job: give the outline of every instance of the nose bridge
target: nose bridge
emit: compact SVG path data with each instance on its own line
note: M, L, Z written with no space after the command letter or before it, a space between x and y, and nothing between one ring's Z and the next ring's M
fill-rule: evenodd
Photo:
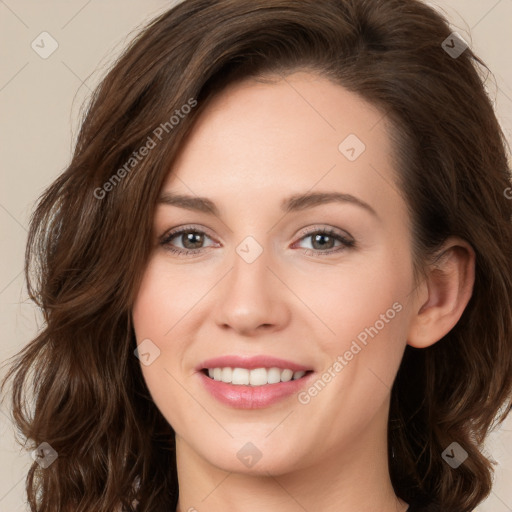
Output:
M235 248L235 253L232 259L232 268L223 289L222 297L219 297L217 313L217 324L222 325L228 325L238 331L251 331L261 325L269 326L281 324L285 317L286 307L283 301L283 297L278 288L279 282L269 269L275 267L273 253L267 238L260 241L253 235L248 235Z
M235 248L235 254L233 258L233 266L230 287L241 287L246 289L238 290L230 289L231 293L243 295L246 291L248 296L253 295L252 302L259 299L266 300L265 296L273 286L269 283L271 274L267 267L272 266L273 255L267 239L263 240L261 236L258 236L259 240L253 235L247 235Z

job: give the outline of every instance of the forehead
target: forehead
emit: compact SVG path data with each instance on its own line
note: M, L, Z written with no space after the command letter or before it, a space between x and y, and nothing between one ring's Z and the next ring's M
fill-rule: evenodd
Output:
M182 147L164 186L165 190L197 195L222 197L226 193L230 193L232 199L243 192L246 206L249 194L282 197L295 193L301 193L314 187L363 195L368 202L377 201L393 191L384 189L393 185L395 171L391 163L391 145L383 113L357 95L323 77L310 73L298 72L267 84L250 79L232 84L215 96L202 113Z

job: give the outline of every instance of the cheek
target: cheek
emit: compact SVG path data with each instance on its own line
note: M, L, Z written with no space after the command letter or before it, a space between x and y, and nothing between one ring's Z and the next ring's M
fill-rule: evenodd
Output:
M169 283L161 278L162 274L155 259L149 262L145 272L132 309L132 317L134 330L139 350L149 351L151 353L150 364L143 364L147 361L140 357L142 373L148 382L148 387L153 391L149 384L160 378L165 378L162 372L167 365L164 360L166 355L165 342L172 337L166 335L176 322L174 308L170 307L171 301L168 290Z
M149 263L145 272L132 309L133 326L139 351L139 357L142 374L152 398L155 404L173 428L177 421L175 400L179 395L176 383L172 377L175 371L171 365L172 361L181 360L179 344L173 343L173 351L168 350L168 345L173 339L172 332L166 335L179 319L179 315L173 306L172 295L169 290L170 283L166 280L157 260L153 258ZM149 361L143 357L144 352L150 352ZM172 401L168 400L170 396L174 397Z
M160 337L169 327L168 323L164 324L165 313L164 315L165 302L162 298L157 283L147 281L143 283L133 307L132 314L134 329L138 344L145 338L155 339Z
M321 408L335 401L363 414L370 414L382 405L390 391L406 346L412 285L412 264L407 252L398 253L390 247L368 256L363 266L359 261L351 268L340 268L340 272L331 272L324 281L323 298L318 288L310 296L313 310L319 311L324 324L329 328L330 333L322 326L316 336L319 347L326 356L325 370L332 376L333 385L328 384L330 389L316 405ZM326 383L331 377L324 374Z
M202 286L194 286L186 267L173 266L171 271L164 255L155 254L150 260L144 273L132 310L133 326L138 346L150 340L149 346L152 359L150 364L144 364L143 358L139 357L143 376L154 401L170 422L173 411L168 404L170 394L176 398L181 397L180 384L183 378L185 367L190 374L190 368L186 366L185 358L191 335L196 328L197 320L192 313L197 312L197 305L205 291Z
M132 311L134 327L138 342L146 337L153 337L161 342L170 339L169 331L173 329L177 322L190 311L199 298L199 290L190 283L190 274L185 271L175 271L171 274L165 263L165 259L156 254L149 262L143 277Z
M356 261L353 265L341 266L335 271L331 268L308 278L308 282L297 283L297 289L300 289L303 297L307 297L307 302L311 310L318 313L324 335L318 339L330 340L328 345L335 345L337 350L350 347L350 341L359 337L362 343L373 335L380 338L394 338L399 325L405 321L405 315L401 314L410 299L412 280L412 272L409 261L405 259L401 260L392 255L378 254L367 257L363 265Z
M328 358L328 365L339 362L338 371L343 376L339 383L344 382L345 389L360 389L354 394L360 397L370 397L374 386L380 381L389 389L392 384L406 344L407 323L406 308L398 294L390 293L390 290L370 291L358 291L339 304L345 305L338 307L336 319L332 314L331 328L335 335L323 339L322 347Z

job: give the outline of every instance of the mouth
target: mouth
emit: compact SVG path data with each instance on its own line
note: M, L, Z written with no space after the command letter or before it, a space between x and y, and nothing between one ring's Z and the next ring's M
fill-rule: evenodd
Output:
M288 368L270 367L265 367L249 369L238 367L217 367L213 368L204 368L199 371L211 380L235 386L245 386L254 387L270 385L276 385L281 383L303 379L313 372L313 370L306 370L294 371Z
M292 397L309 385L314 377L315 371L296 365L294 369L278 366L245 368L236 366L231 367L225 366L199 367L197 373L204 388L210 395L224 405L237 409L264 409Z

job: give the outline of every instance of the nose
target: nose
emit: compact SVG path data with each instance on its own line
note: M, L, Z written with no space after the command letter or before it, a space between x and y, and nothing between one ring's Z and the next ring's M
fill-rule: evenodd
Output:
M232 268L221 284L219 292L216 297L217 304L215 317L217 325L224 330L231 329L237 333L249 336L254 336L264 331L271 332L283 329L288 324L290 317L290 309L287 301L290 297L290 292L284 284L270 249L265 248L252 262L239 246L240 252L235 252L233 260ZM256 250L253 245L250 250Z

